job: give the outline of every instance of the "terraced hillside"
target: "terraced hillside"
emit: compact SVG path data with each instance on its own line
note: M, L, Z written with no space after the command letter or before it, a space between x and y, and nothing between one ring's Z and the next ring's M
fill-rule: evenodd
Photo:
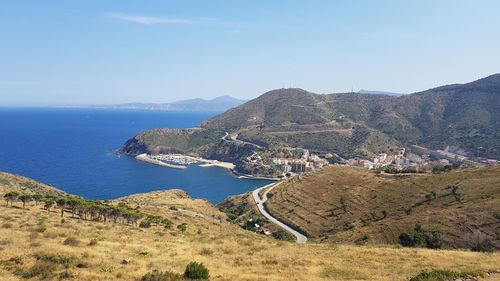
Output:
M403 232L412 231L417 223L424 229L437 230L441 233L445 246L454 247L467 247L467 238L477 232L493 240L496 247L500 249L500 167L494 167L459 170L438 175L426 174L402 175L398 176L378 174L365 170L351 167L334 166L299 176L279 185L269 192L266 207L272 215L295 226L317 241L353 242L364 237L369 237L366 242L377 244L382 243L397 243L399 235Z
M480 253L453 250L406 249L384 246L365 246L333 245L310 243L302 245L280 241L254 234L224 220L225 216L206 200L191 200L184 191L176 190L133 195L109 203L114 204L126 204L147 215L153 215L171 221L172 226L168 228L161 223L154 223L149 227L143 228L127 224L79 219L72 216L70 210L66 208L63 220L58 209L47 210L40 204L28 203L23 210L21 202L14 202L12 207L0 204L0 281L37 280L140 280L142 276L155 270L170 272L171 280L183 280L182 275L187 264L192 261L202 262L209 270L211 280L237 281L242 280L252 281L269 280L387 280L387 276L391 276L391 280L406 280L425 271L436 269L452 271L453 276L472 274L493 280L498 277L500 258L498 253ZM16 190L10 182L24 179L0 173L0 195L13 191L21 192L27 189L21 183ZM176 226L184 224L185 228Z

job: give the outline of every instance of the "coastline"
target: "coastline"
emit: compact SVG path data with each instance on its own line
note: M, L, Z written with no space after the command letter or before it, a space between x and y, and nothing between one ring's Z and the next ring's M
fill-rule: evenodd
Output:
M218 167L230 170L234 170L236 166L232 163L228 162L224 162L216 160L211 160L202 158L179 154L169 154L154 156L171 162L183 164L184 165L177 165L165 163L165 162L154 158L146 153L144 153L135 157L136 159L150 163L170 168L181 169L187 168L185 165L196 163L202 163L198 165L201 167Z
M148 154L145 153L138 155L134 158L140 161L146 162L148 163L157 165L169 168L178 169L186 169L187 167L185 166L169 164L156 159L151 158Z
M236 174L234 175L241 179L259 180L281 181L280 180L282 179L278 178L274 178L259 176L246 175L242 175L237 173L233 173Z
M235 165L233 163L207 159L187 155L179 154L162 154L153 156L145 153L135 156L135 159L146 162L152 164L158 165L169 168L178 169L186 169L188 165L196 163L200 167L216 167L225 169L230 170L233 175L239 179L260 180L280 181L282 179L278 178L259 176L255 176L247 174L238 173L235 169ZM165 162L172 162L177 164L170 164Z

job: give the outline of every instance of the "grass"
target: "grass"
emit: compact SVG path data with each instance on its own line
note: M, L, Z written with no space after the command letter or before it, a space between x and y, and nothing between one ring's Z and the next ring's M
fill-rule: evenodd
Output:
M23 281L24 277L34 276L33 280L44 278L50 279L69 278L80 281L103 280L116 280L135 281L153 270L182 274L189 263L194 261L202 263L210 270L211 281L251 281L268 280L273 281L298 280L369 280L380 281L387 280L387 276L394 276L392 280L406 280L432 268L437 268L463 272L473 269L483 271L498 269L500 254L453 250L411 249L377 245L359 246L310 243L303 245L268 238L243 229L218 217L223 215L212 205L204 200L193 200L178 191L167 191L133 196L123 199L147 214L159 215L172 221L175 226L186 222L189 226L185 233L175 228L166 230L162 225L154 225L148 229L109 223L76 220L68 216L63 225L57 209L49 213L40 206L36 206L32 203L24 210L0 205L0 224L6 218L13 218L11 229L0 228L0 281ZM33 236L31 230L38 226L41 215L46 217L43 221L46 231ZM64 245L64 241L72 237L81 241L78 246ZM169 208L173 203L178 207L176 211ZM93 239L99 242L94 245L87 245ZM121 262L125 259L130 260L126 265ZM32 243L38 243L37 248L32 247Z
M325 241L347 243L355 243L360 237L369 236L368 244L397 243L400 233L411 231L417 223L426 229L439 231L442 235L445 247L467 247L463 242L470 229L476 229L493 240L496 248L500 248L500 240L494 240L498 219L493 215L500 212L500 167L492 167L458 170L438 175L426 174L412 175L402 178L386 175L379 175L363 169L348 167L335 166L325 168L293 178L287 182L276 187L269 194L271 198L266 202L266 206L271 214L297 227L317 241ZM460 194L459 201L455 195Z
M352 269L341 269L330 267L325 269L320 273L320 277L325 278L331 279L346 280L368 280L368 277L365 275L356 270Z
M359 246L339 245L333 248L328 244L310 244L302 245L286 242L281 242L242 230L238 227L225 222L217 224L210 220L196 216L190 217L178 215L180 219L204 229L200 236L195 229L189 229L184 233L172 234L161 226L156 226L146 229L110 224L108 228L98 229L99 222L80 222L70 219L61 228L59 215L55 212L50 214L46 224L47 229L44 234L34 239L41 243L37 250L39 255L33 257L29 232L15 224L12 229L0 229L1 241L9 241L0 252L0 260L8 260L14 257L22 258L23 264L16 267L23 269L25 274L39 272L39 277L43 275L57 276L65 271L74 275L77 280L136 280L152 270L169 271L181 273L189 262L196 261L204 263L210 271L213 280L262 280L261 276L265 274L267 280L362 280L363 276L370 276L369 280L385 280L386 276L396 274L400 277L394 280L405 280L429 268L447 268L455 270L466 270L472 268L483 270L496 269L500 263L500 256L496 254L487 254L464 251L457 251L414 249L403 249L384 246ZM89 241L97 236L99 243L93 246L88 246L81 243L79 247L65 245L61 242L70 237L77 237L81 241ZM1 265L4 271L2 280L19 280L23 278ZM37 212L44 212L32 207L25 217L29 221L37 216ZM0 207L0 213L13 214L21 210ZM130 263L125 265L121 263L124 258L130 259ZM78 267L79 262L86 265Z
M426 271L419 274L411 278L410 277L410 281L443 281L454 280L459 278L474 277L482 277L485 275L479 271L469 271L461 272L446 270L433 270L431 271Z

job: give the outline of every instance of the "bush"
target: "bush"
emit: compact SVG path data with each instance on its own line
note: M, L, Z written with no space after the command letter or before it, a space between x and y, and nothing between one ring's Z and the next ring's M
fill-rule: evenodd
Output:
M185 223L181 223L183 224L179 224L177 227L177 230L178 228L181 232L185 232L187 229L187 224Z
M140 222L139 227L142 228L150 228L151 226L151 222L148 220L144 220Z
M399 237L400 244L405 247L415 247L421 244L421 236L417 233L411 232L409 233L403 232Z
M52 263L40 261L37 261L31 268L27 269L18 269L13 273L25 279L29 279L31 278L38 277L43 280L46 279L53 279L55 272L57 269L57 265Z
M164 228L167 229L171 229L173 225L173 222L168 219L163 219L162 223L164 224Z
M73 263L73 258L60 255L56 254L44 253L39 253L34 255L37 261L28 269L19 268L13 273L23 278L28 279L36 277L43 280L46 279L55 279L58 269L62 267L67 268ZM68 271L66 275L63 271L60 276L61 279L66 278L72 278L73 276Z
M296 240L295 236L294 236L288 232L287 232L283 230L279 230L277 231L272 233L272 236L276 239L286 241L294 241Z
M442 247L443 243L442 235L439 231L435 230L424 230L420 224L416 224L413 232L403 232L399 237L399 241L402 246L407 247L415 247L420 246L425 243L425 247L432 249L437 249Z
M359 246L364 245L368 242L369 238L369 236L367 235L363 235L362 237L354 241L355 244Z
M64 240L63 244L65 245L72 246L77 246L81 243L80 242L77 238L72 237L68 237L68 238Z
M493 238L481 232L477 231L473 233L468 235L464 236L465 247L467 247L473 251L478 252L491 252L495 251L495 248L493 244Z
M67 279L74 278L74 275L70 272L66 270L67 271L64 271L59 274L59 278L62 279Z
M214 253L214 251L208 248L204 248L200 251L200 255L207 256L212 256Z
M453 280L459 278L474 277L478 277L484 275L480 272L475 271L465 272L458 272L446 270L434 270L427 272L423 272L409 279L411 280L408 281L444 281Z
M432 168L432 172L433 174L437 174L449 172L460 167L460 164L456 163L455 164L447 165L437 165Z
M491 240L487 240L489 241L484 241L483 243L479 243L470 248L472 249L470 250L477 252L481 252L490 253L495 251L495 248Z
M23 259L19 256L14 256L16 257L11 257L8 261L13 263L16 264L20 265L23 264Z
M68 266L74 260L70 257L67 257L62 255L46 253L37 253L39 254L35 254L35 258L40 261L56 264L58 264Z
M98 244L98 240L96 238L92 238L94 239L91 239L88 245L90 246L94 246Z
M155 270L151 272L144 275L140 280L143 281L178 281L183 280L182 276L179 274L167 271L166 272L162 272Z
M427 248L436 249L438 249L442 247L443 241L441 235L438 231L429 231L424 234Z
M196 262L192 262L187 265L184 273L184 277L188 279L200 279L205 280L209 278L209 270L201 263Z

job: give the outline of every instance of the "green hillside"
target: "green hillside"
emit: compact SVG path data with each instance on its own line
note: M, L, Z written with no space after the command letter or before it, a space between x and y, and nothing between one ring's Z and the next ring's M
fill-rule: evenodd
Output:
M192 154L213 159L235 162L239 172L272 175L274 170L266 167L267 162L257 167L248 167L248 163L243 163L245 158L257 151L266 160L289 148L306 148L318 153L335 153L345 158L361 157L367 158L380 153L392 154L411 144L418 144L434 149L442 149L451 144L465 149L470 155L500 159L500 73L480 80L466 84L445 86L418 93L398 97L352 93L321 95L308 92L301 89L281 89L268 92L255 99L204 122L197 129L177 130L164 129L144 132L127 142L122 151L129 154L174 152ZM226 132L238 140L222 140Z

